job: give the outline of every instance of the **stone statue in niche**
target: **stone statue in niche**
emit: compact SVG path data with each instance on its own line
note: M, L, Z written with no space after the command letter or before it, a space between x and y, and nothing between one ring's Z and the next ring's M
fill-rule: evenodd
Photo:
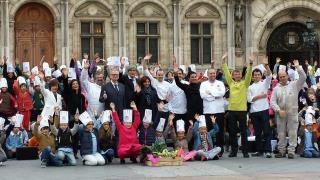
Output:
M235 47L238 48L242 48L243 36L243 9L240 1L239 3L235 5L235 15L234 13L235 19L235 37L234 35L235 41Z

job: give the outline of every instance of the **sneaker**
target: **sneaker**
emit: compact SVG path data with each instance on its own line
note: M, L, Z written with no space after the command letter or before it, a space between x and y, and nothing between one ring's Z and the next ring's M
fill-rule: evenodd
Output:
M295 155L292 153L288 153L288 159L294 159Z
M230 157L237 157L237 153L232 152L227 156Z
M282 158L286 157L286 155L282 153L278 152L280 153L275 154L275 158Z
M256 153L252 153L251 156L254 157L258 157L263 156L263 153L259 152L254 152Z
M250 157L248 153L243 153L243 158L249 158Z
M269 152L265 154L266 159L267 158L271 158L272 157L271 152L270 154Z
M47 164L47 162L46 161L42 161L41 164L41 168L46 168Z
M123 159L121 159L120 162L120 164L125 164L125 160Z

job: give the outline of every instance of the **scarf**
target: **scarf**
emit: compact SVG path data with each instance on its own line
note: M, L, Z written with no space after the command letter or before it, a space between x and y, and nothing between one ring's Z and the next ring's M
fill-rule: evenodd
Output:
M142 93L146 100L148 106L152 105L151 104L151 94L152 90L150 86L148 87L143 89L142 92Z

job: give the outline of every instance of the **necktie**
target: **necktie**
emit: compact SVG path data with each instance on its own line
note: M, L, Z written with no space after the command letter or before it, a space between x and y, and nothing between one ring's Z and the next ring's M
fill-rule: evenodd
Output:
M117 91L119 91L118 84L115 84L114 86Z

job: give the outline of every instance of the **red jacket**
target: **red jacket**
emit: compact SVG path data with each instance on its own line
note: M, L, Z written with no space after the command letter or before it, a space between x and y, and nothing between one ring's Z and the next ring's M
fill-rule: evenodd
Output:
M15 93L17 101L18 107L19 108L17 108L19 112L24 111L28 111L33 109L32 95L31 94L28 89L24 92L22 92L18 84L18 82L19 81L15 80L13 85L13 89Z
M137 136L137 130L139 126L140 122L140 115L138 111L134 111L134 121L131 128L126 128L120 121L117 112L112 112L112 116L114 120L116 128L118 129L119 135L119 141L118 148L120 148L132 145L133 144L139 144L139 142Z

